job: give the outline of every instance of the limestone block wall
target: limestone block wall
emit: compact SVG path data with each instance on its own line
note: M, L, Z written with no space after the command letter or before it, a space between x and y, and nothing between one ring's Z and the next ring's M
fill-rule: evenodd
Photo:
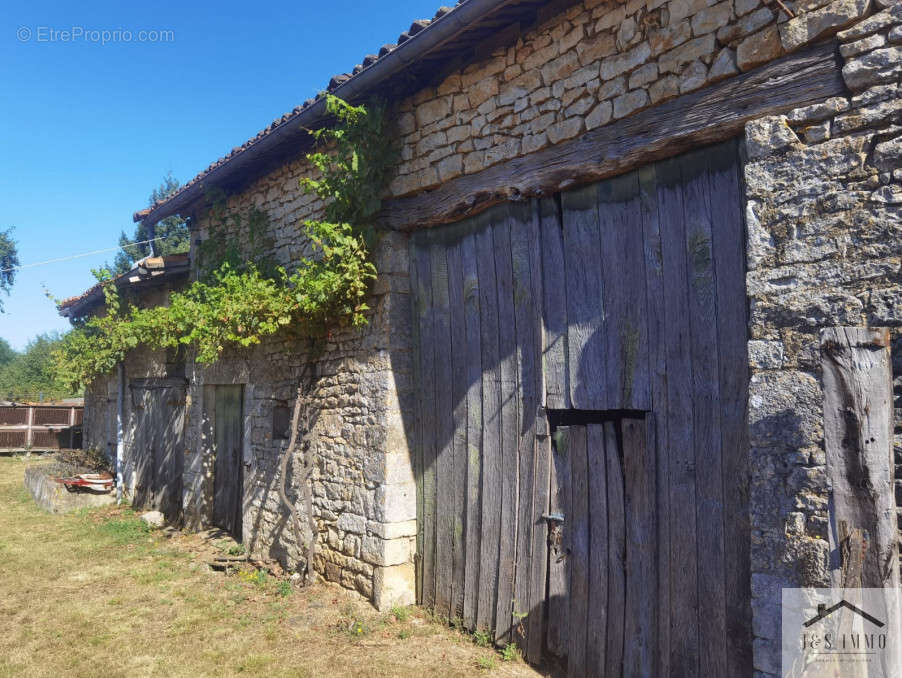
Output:
M790 0L785 3L797 16L790 20L777 4L759 0L585 0L560 14L551 16L521 34L514 44L496 48L487 59L468 65L398 104L398 127L402 142L402 164L390 190L395 196L414 192L580 135L654 105L767 62L845 27L868 12L870 0Z
M745 170L747 196L748 258L747 282L750 307L750 398L752 574L756 668L761 676L780 675L780 587L828 585L836 554L830 554L828 531L829 490L825 465L819 338L820 328L837 325L891 326L897 389L902 379L902 161L902 99L899 95L902 55L902 5L896 3L838 34L849 95L748 124L746 130L748 161ZM897 432L901 423L897 408Z
M361 330L334 329L324 338L312 340L286 332L252 349L235 352L208 366L189 361L188 457L185 465L184 504L190 525L208 525L212 502L213 452L209 418L215 384L243 384L245 421L243 538L251 552L295 568L304 555L289 516L279 497L279 466L289 441L272 437L274 408L292 408L299 383L303 384L305 413L312 425L307 437L313 453L313 513L319 530L314 569L328 579L360 592L379 606L413 602L416 519L415 488L407 442L405 414L411 412L412 385L407 272L407 235L396 233L383 234L373 255L380 274L371 291L369 324ZM299 223L318 214L319 204L301 190L299 180L306 164L297 162L279 169L228 201L228 208L238 215L253 207L267 213L272 247L269 257L288 268L306 253ZM302 452L298 452L289 465L288 493L306 526L303 498ZM249 246L246 235L213 227L207 215L199 215L195 222L196 236L230 238Z

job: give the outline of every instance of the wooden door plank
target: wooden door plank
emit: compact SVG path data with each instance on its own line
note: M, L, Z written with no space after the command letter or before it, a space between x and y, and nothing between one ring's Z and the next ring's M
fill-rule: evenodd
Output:
M650 406L648 363L648 338L641 206L639 198L639 180L636 171L603 182L598 185L598 213L601 237L601 260L605 321L605 393L603 409L630 409L647 410Z
M688 317L688 286L681 177L678 161L664 161L656 167L658 202L663 258L665 336L667 369L667 442L665 448L668 452L670 543L669 569L670 589L670 675L697 676L699 672L698 655L698 615L695 465L693 429L692 392L691 338Z
M423 444L423 395L424 389L422 373L421 316L422 308L425 304L423 285L417 266L418 252L422 236L414 233L409 240L409 267L413 379L416 394L414 412L415 420L411 442L412 462L417 492L417 520L415 574L416 603L423 605L423 565L424 543L424 502L423 479L424 475Z
M541 266L543 282L543 372L545 384L545 406L550 409L566 409L570 407L570 393L567 342L567 318L566 275L563 245L562 218L560 205L555 198L542 198L540 202L541 250Z
M452 386L451 393L453 420L453 434L452 443L453 455L452 474L450 480L452 505L449 509L452 522L452 539L451 556L452 576L450 618L456 621L463 619L465 587L465 538L464 529L466 520L468 455L467 444L467 395L468 391L467 372L467 333L464 302L464 287L461 240L457 239L447 245L448 282L451 332L451 360Z
M534 487L532 523L533 527L530 566L530 608L528 618L526 656L529 662L536 664L541 663L545 636L546 590L548 579L548 529L545 517L550 510L549 499L551 452L551 438L546 432L542 435L537 435L535 440Z
M183 436L185 392L184 387L173 387L163 389L159 392L162 399L163 416L161 423L162 438L160 448L163 453L161 468L162 487L159 499L160 510L164 513L168 522L176 523L181 518L182 490L182 481L184 450Z
M606 639L608 608L608 539L606 463L604 428L603 424L591 424L587 427L587 447L589 514L589 579L588 605L589 615L587 629L586 675L592 678L603 678L607 669L606 656Z
M540 277L541 268L534 268L533 253L538 254L535 244L539 237L538 206L534 201L519 206L512 212L511 233L511 247L519 393L517 530L515 554L515 584L512 626L513 632L512 640L522 649L526 647L527 617L531 610L530 585L532 534L535 525L533 518L536 412L541 400L540 392L541 386L541 307L534 296L536 288L534 278Z
M152 495L152 473L153 459L149 452L152 448L152 423L149 419L149 390L142 388L131 388L132 402L138 404L132 408L131 457L134 470L134 491L133 504L137 507L143 507L148 506Z
M482 529L480 547L480 567L477 627L483 630L494 630L497 597L502 485L501 408L498 301L492 228L484 228L476 232L477 267L479 279L480 336L482 374L482 470L481 505Z
M568 660L567 658L568 676L572 678L583 678L586 674L587 626L590 622L588 605L589 599L589 471L587 457L587 433L586 426L572 426L570 432L571 487L570 540L569 600L570 610ZM593 624L595 619L593 610Z
M654 413L665 413L667 392L663 264L655 165L651 165L639 170L640 198L645 258L649 368L651 409ZM655 675L670 676L669 662L670 602L669 559L670 555L669 510L669 469L666 442L666 417L649 415L651 424L655 426L656 505L660 518L657 522L657 591L656 596L657 622L656 627L657 637Z
M618 424L612 420L604 423L605 442L608 536L608 613L606 631L606 663L608 676L623 676L624 632L626 612L626 582L625 578L626 556L625 495L621 443L619 439Z
M501 422L501 477L502 483L498 585L496 608L496 642L502 645L511 642L512 610L514 591L514 563L517 532L518 454L519 447L517 349L510 231L513 223L517 222L517 211L523 205L509 204L499 209L498 219L493 226L494 249L497 283L500 364Z
M680 160L683 181L691 338L694 442L697 474L696 493L696 514L698 547L699 661L706 674L715 677L726 676L725 598L723 549L724 543L723 487L719 398L719 355L717 339L717 305L711 229L711 188L708 175L708 148L684 155Z
M565 657L569 649L569 568L570 562L567 556L570 548L571 486L570 461L570 433L568 427L558 427L553 434L553 439L550 489L549 494L550 514L563 516L563 522L552 522L549 553L547 608L548 606L547 645L548 651L558 657Z
M482 531L480 502L482 427L482 373L480 331L479 279L477 269L475 236L471 233L465 235L461 243L461 257L463 281L463 300L466 329L467 437L467 484L465 564L464 623L466 628L475 630L479 592L480 540Z
M225 424L219 422L225 411L224 392L221 387L213 387L214 403L214 439L215 443L214 456L214 473L213 484L214 488L213 509L213 524L228 530L229 522L228 507L230 502L228 496L229 486L227 480L229 469L227 457L227 442L225 438Z
M726 601L726 636L727 676L750 676L752 663L751 613L750 528L748 511L749 469L746 413L748 397L747 310L745 287L745 253L742 208L744 203L739 175L738 150L735 142L730 142L709 158L709 175L711 182L711 217L718 313L717 322L719 360L719 400L721 415L722 463L724 506L724 557Z
M453 510L454 501L452 488L454 419L452 400L452 351L449 316L450 309L445 242L434 239L430 247L432 279L433 342L435 375L436 451L435 471L436 479L435 542L435 612L443 617L450 618L452 574Z
M417 277L417 307L420 344L420 410L421 414L422 502L423 543L422 548L422 605L431 610L435 604L436 576L435 567L435 538L436 488L435 465L436 457L435 438L436 424L435 391L436 375L435 371L434 334L432 300L432 265L429 244L424 235L415 246L415 257Z
M568 331L567 335L569 380L572 407L580 409L603 409L605 405L606 341L604 324L603 289L601 266L601 242L599 232L597 205L597 187L591 186L586 188L562 193L564 254L565 258Z
M657 559L655 442L653 425L649 416L645 419L626 418L621 421L624 478L626 494L626 621L624 633L629 642L625 643L623 676L639 678L654 675L657 649L656 626L656 589L648 584L657 582Z

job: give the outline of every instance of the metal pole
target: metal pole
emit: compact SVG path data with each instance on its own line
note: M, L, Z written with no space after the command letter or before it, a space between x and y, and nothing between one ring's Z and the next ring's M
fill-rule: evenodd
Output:
M118 363L118 392L117 415L116 421L117 425L116 472L116 488L117 504L121 504L123 497L123 488L124 432L124 399L125 373L124 362Z

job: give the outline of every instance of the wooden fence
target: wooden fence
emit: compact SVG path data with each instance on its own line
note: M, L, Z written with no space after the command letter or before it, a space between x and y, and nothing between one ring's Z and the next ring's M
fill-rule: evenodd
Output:
M0 450L16 450L25 449L46 450L81 449L82 442L83 407L66 405L13 405L0 407Z

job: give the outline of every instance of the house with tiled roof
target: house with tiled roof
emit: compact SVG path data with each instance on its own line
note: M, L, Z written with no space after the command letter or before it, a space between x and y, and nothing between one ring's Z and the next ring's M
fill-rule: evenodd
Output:
M293 512L316 527L315 572L384 606L417 602L470 629L491 629L498 643L517 642L529 661L568 666L569 675L768 676L780 674L780 590L851 580L865 587L898 586L896 514L893 492L893 373L899 382L902 326L901 5L890 0L466 0L419 22L328 84L328 92L357 104L377 94L387 102L400 155L379 218L368 324L313 342L285 333L207 364L137 349L116 373L89 386L85 444L108 450L116 446L115 410L121 402L129 497L193 528L219 526L237 536L253 555L298 570L307 552L291 526ZM147 226L174 215L191 220L191 270L205 241L222 238L249 247L248 234L216 226L209 195L218 192L231 212L259 211L267 215L267 256L290 269L307 250L298 224L322 214L323 204L299 185L310 175L311 131L327 123L324 97L297 107L211 165L174 194L133 216ZM305 407L300 427L310 458L286 458L294 399L299 390Z

